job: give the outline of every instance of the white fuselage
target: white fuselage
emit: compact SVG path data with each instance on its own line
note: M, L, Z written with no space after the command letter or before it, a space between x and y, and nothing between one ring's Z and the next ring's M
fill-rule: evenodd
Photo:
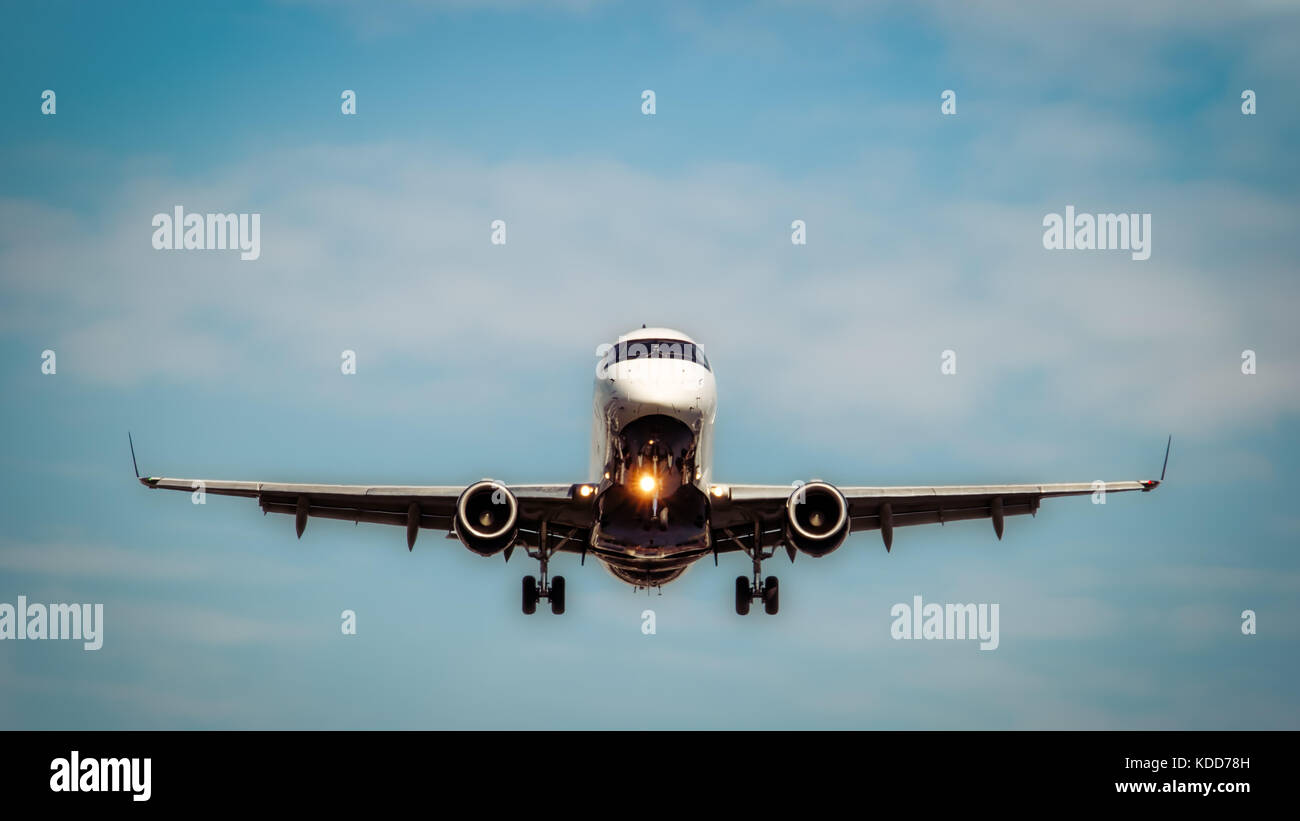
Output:
M660 414L675 418L689 427L698 439L697 474L689 479L705 493L711 481L713 430L716 414L716 382L710 367L695 361L676 358L676 349L670 349L670 356L652 356L645 341L667 339L698 349L690 338L678 332L665 329L643 329L620 337L616 345L626 348L627 354L614 354L613 346L598 365L594 389L594 416L592 432L591 479L598 483L603 480L611 442L630 422L646 416ZM611 361L611 353L620 361Z
M646 566L638 559L684 566L681 559L696 559L709 548L707 495L712 479L713 428L716 415L716 382L707 360L689 336L669 329L655 328L632 331L602 353L595 379L591 457L591 479L599 488L597 525L593 527L591 549L619 575L626 578L614 565L635 562L638 573ZM646 587L659 580L649 577Z

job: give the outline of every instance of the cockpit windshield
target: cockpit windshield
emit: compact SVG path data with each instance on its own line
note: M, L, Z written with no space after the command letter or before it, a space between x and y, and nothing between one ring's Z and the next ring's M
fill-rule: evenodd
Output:
M603 363L608 366L618 362L640 359L675 359L697 363L711 371L709 363L703 351L695 343L679 340L657 339L637 339L624 341L614 344L604 356Z

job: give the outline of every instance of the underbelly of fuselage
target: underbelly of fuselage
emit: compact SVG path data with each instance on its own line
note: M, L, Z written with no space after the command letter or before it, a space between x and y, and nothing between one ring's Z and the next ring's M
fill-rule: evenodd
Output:
M709 525L709 505L707 495L692 481L696 474L697 440L694 431L680 420L664 415L650 415L634 420L610 437L605 472L608 476L596 501L596 520L591 532L590 550L617 578L639 587L656 587L678 578L688 566L712 549Z
M639 588L659 587L680 577L688 567L700 558L703 553L697 553L693 555L683 554L663 559L601 556L600 561L614 576L627 583Z

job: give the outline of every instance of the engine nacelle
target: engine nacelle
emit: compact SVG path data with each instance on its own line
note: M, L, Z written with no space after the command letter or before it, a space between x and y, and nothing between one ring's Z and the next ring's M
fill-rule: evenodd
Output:
M457 536L468 549L482 556L491 556L510 546L515 541L518 531L518 503L516 497L502 484L487 479L468 486L457 499L454 525Z
M850 524L848 504L842 493L828 483L814 481L796 488L787 501L785 535L788 542L802 552L815 557L827 555L839 547L848 535Z

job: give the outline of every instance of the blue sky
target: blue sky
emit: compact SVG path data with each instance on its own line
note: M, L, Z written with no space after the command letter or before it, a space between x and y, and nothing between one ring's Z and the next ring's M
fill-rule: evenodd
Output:
M105 603L105 647L86 653L74 642L0 642L0 726L48 728L515 727L1296 728L1300 614L1296 331L1297 11L1287 3L1124 4L903 3L356 3L341 1L200 6L47 4L8 12L0 36L0 344L5 502L0 540L0 598ZM781 616L734 616L730 585L749 565L737 555L697 566L658 596L638 595L595 566L556 561L570 588L566 616L518 614L518 579L536 565L481 558L428 532L409 554L400 529L313 521L299 543L287 517L265 518L253 502L146 492L131 478L125 431L134 431L142 469L159 475L394 484L585 479L595 345L644 322L685 329L706 348L720 384L717 477L727 481L925 484L1146 478L1158 472L1165 434L1174 433L1169 482L1155 494L1047 502L1035 520L1011 519L1000 543L985 521L899 531L890 555L872 533L853 537L831 557L769 564L783 584ZM190 210L262 213L262 256L152 250L151 217L180 203ZM890 640L890 607L920 593L927 601L1000 603L1001 646ZM1141 263L1120 252L1046 252L1041 243L1044 213L1151 212L1154 253ZM340 635L341 610L358 612L358 636ZM491 220L508 221L508 244L489 244ZM357 116L339 114L341 90L357 91ZM808 245L790 245L791 220L807 221ZM958 374L939 375L942 350L957 351ZM1243 609L1258 612L1258 635L1240 634ZM357 351L357 375L339 374L342 350ZM957 115L940 115L942 90L957 91ZM1257 92L1258 114L1242 116L1240 92ZM641 115L641 90L656 90L657 114ZM1257 351L1258 373L1240 373L1242 350ZM640 633L645 607L657 611L657 635ZM58 374L40 373L44 349L57 351ZM57 114L39 113L45 88L57 91Z

